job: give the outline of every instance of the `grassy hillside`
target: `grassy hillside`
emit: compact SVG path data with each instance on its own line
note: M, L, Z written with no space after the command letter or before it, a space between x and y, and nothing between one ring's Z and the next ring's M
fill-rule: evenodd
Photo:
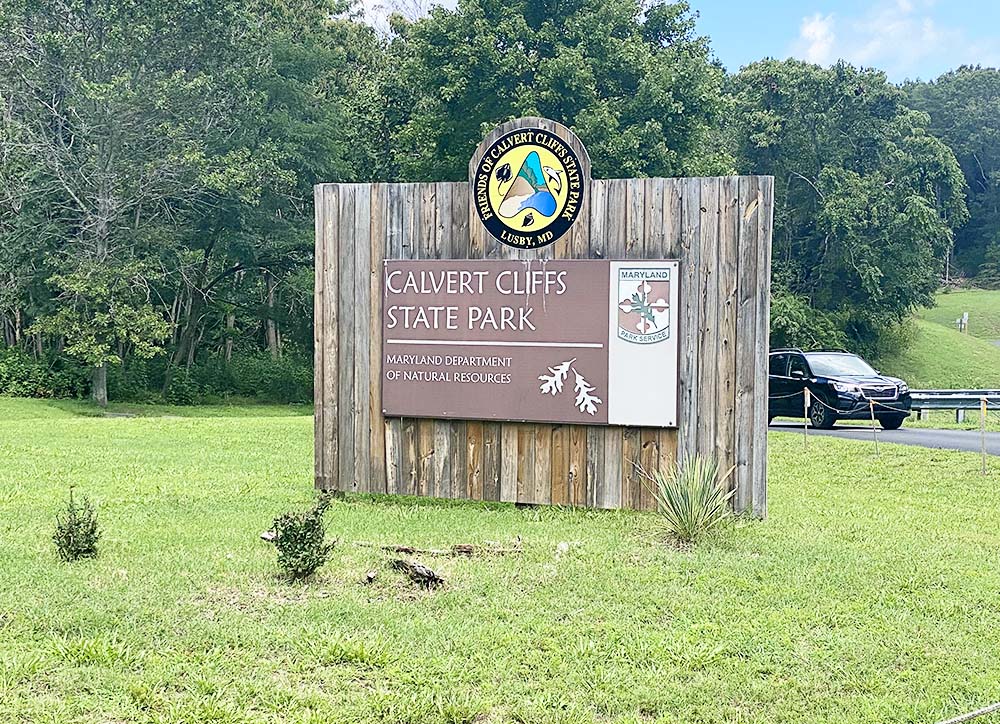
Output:
M937 294L935 307L921 311L918 316L923 319L953 329L957 329L954 323L965 311L970 313L969 335L983 339L992 340L1000 340L1000 290L965 290Z
M903 378L914 388L932 389L957 388L987 388L1000 389L1000 347L982 339L960 333L956 330L918 318L915 322L916 336L909 348L900 354L881 361L880 368L885 373Z
M741 522L692 553L665 546L656 515L354 496L335 502L325 517L338 544L329 565L307 584L290 586L276 576L275 550L257 537L278 512L307 505L312 495L312 419L261 408L244 417L151 416L105 418L79 415L84 408L0 400L0 722L288 724L384 724L720 722L787 724L940 721L1000 699L999 627L1000 459L982 476L977 455L883 445L876 459L869 444L814 437L806 450L794 433L771 434L770 517L765 523ZM416 589L388 567L388 555L360 541L442 548L459 542L509 541L522 539L521 555L424 559L447 578L447 586L432 592ZM58 564L50 538L54 516L71 483L97 501L104 530L99 559Z

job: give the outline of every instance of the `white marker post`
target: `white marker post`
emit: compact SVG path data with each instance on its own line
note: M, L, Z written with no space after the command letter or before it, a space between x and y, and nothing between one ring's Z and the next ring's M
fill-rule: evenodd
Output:
M810 398L811 394L809 389L805 386L804 391L804 417L805 419L803 428L804 434L804 446L808 448L808 428L810 421Z
M987 475L986 431L987 406L988 402L987 397L983 396L980 401L981 405L980 409L981 445L982 469L982 474Z
M878 432L876 428L876 423L874 409L875 401L869 398L870 415L872 424L873 437L875 444L875 451L877 458L879 455L878 436Z

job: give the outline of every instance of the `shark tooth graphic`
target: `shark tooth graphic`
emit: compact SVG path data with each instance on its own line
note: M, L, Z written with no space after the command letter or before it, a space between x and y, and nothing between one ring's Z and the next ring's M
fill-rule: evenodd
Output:
M528 154L499 206L498 212L500 216L509 219L526 209L532 209L547 218L555 214L558 204L547 184L538 153L533 151Z

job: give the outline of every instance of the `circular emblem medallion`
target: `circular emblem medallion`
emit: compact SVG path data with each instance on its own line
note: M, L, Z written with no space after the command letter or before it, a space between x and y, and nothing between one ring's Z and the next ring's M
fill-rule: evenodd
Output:
M491 235L506 245L517 248L534 249L553 243L567 232L578 216L583 200L583 187L580 164L576 155L565 141L549 131L539 128L528 128L507 133L486 149L477 166L475 176L476 209L480 219Z

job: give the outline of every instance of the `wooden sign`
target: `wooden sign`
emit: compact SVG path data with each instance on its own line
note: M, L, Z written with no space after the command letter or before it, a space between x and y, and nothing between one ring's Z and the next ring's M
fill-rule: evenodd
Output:
M382 336L382 413L389 416L450 418L659 427L676 427L678 379L678 263L674 261L542 260L450 261L386 261L384 266Z
M322 184L316 187L315 368L315 483L320 489L589 507L655 509L656 503L634 463L654 472L696 455L717 460L734 489L733 509L766 516L767 357L773 179L766 177L593 179L587 150L571 129L550 119L529 117L506 121L487 134L471 156L466 181L424 183Z

